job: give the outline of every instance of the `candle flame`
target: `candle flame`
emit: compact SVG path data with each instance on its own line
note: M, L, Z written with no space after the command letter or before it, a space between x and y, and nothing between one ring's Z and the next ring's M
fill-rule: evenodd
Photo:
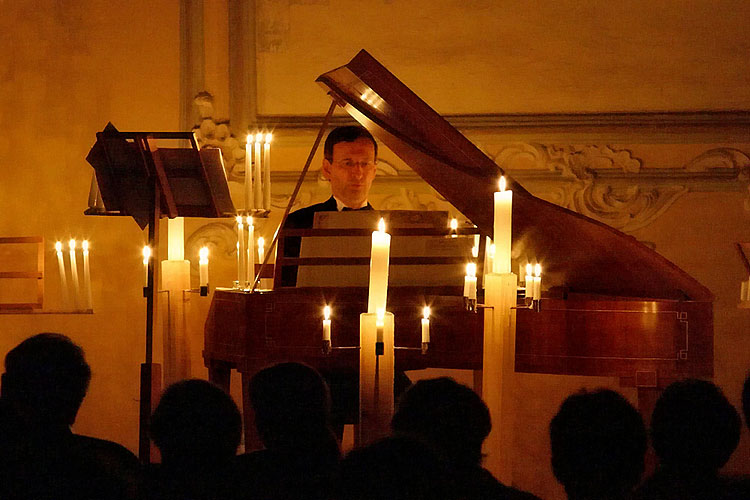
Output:
M424 306L423 311L423 318L428 320L431 312L431 310L429 306Z
M468 263L466 269L467 275L470 277L476 277L476 263L471 262L473 263Z
M264 245L264 239L263 237L259 237L258 240L258 246L262 248Z
M254 142L254 135L252 134L248 134L246 140L246 141L248 145Z
M325 305L323 311L325 321L330 319L331 310L331 308L329 305Z
M381 217L381 218L378 224L378 231L381 232L385 232L385 223L384 218Z
M199 251L199 258L202 260L207 260L208 258L209 251L208 247L204 246L205 247L201 247Z
M82 248L85 252L89 250L89 244L88 240L83 240L82 244Z
M238 215L237 214L236 219L237 224L242 225L243 220L242 217L243 216Z
M536 277L540 277L541 275L541 265L538 263L537 263L534 268L534 272Z
M532 264L528 263L526 265L526 275L532 275Z
M69 249L71 250L75 250L76 246L76 240L74 239L70 239L68 243Z
M454 231L457 230L458 225L458 221L456 218L452 218L450 222L450 229Z
M62 243L59 241L58 240L55 244L55 248L56 252L61 252L62 250Z
M253 226L254 221L252 216L247 216L246 219L247 224L248 228L252 226Z
M473 258L477 258L479 250L477 246L473 246L471 251L472 255Z
M504 176L501 176L501 177L499 181L499 188L500 192L504 192L506 189L506 181Z
M143 261L144 265L147 265L149 260L151 256L151 251L150 247L148 245L144 246L142 251Z
M489 245L489 252L490 256L494 258L496 251L496 247L494 243Z
M272 135L271 133L267 133L265 136L265 143L269 145L272 139Z
M255 141L256 145L257 145L261 143L263 139L263 134L261 133L257 133L255 137Z

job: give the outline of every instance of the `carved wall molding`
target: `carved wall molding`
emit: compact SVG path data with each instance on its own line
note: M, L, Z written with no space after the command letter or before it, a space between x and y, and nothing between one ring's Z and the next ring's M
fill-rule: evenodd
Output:
M201 226L190 234L185 242L185 256L197 256L200 248L206 246L209 250L209 254L214 258L218 258L222 260L232 259L236 259L237 251L236 252L237 234L231 222L212 222ZM198 274L198 259L191 258L191 271Z

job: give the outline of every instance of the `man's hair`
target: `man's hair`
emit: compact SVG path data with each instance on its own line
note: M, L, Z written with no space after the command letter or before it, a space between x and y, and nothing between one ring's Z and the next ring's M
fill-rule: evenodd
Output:
M746 426L750 429L750 372L748 375L744 383L742 395L742 403Z
M397 410L393 417L391 426L395 432L418 437L437 449L448 461L462 464L477 465L481 462L481 446L491 429L491 422L488 408L478 395L470 388L447 377L418 381L404 393L399 401Z
M163 457L169 460L203 461L227 458L234 455L240 442L242 423L240 412L231 397L219 387L204 380L190 379L178 382L167 388L152 416L150 432Z
M630 492L638 482L643 471L647 439L645 427L638 411L624 398L614 391L602 389L591 393L583 392L569 396L563 403L550 424L551 458L555 476L565 488L568 497L600 497Z
M374 147L375 158L377 158L378 146L374 138L365 128L358 126L341 126L332 130L328 135L324 145L324 158L330 162L333 160L333 149L336 144L343 142L353 142L361 138L367 139L371 141Z
M696 379L686 379L672 384L666 388L656 403L651 420L651 434L653 447L662 464L679 467L684 470L715 471L726 463L739 442L741 425L739 415L717 386L710 382Z
M25 405L34 411L39 417L50 421L69 425L73 423L87 391L91 377L91 370L85 359L83 350L64 335L56 333L42 333L26 339L8 353L5 358L5 372L2 377L2 398Z
M313 367L300 363L288 362L274 365L261 370L252 377L249 386L249 396L255 416L256 427L266 447L286 446L308 440L327 438L330 434L330 396L328 387L324 379Z

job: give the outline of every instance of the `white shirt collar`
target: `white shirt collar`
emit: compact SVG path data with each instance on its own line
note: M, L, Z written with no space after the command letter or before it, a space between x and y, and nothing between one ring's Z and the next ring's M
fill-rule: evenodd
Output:
M337 197L333 196L336 202L338 211L342 211L346 206L349 206L345 204L340 200ZM357 209L362 208L368 205L368 201L366 200L358 207L349 207L356 210Z

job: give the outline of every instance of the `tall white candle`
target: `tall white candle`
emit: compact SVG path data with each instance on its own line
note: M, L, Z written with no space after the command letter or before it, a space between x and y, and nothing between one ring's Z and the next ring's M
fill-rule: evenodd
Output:
M368 312L373 313L386 309L389 267L389 259L391 235L385 232L385 223L382 217L379 222L378 229L372 233L371 259L370 264L368 307Z
M73 284L73 289L75 308L80 310L80 300L79 293L80 295L79 284L77 267L76 254L76 240L72 238L69 242L69 252L71 271L71 280Z
M247 216L246 218L248 238L247 239L247 249L246 282L252 283L255 278L255 264L254 241L254 225L252 216Z
M245 210L249 211L254 208L253 185L253 177L252 179L253 172L252 163L253 151L252 147L254 139L254 135L248 134L245 150Z
M450 222L451 237L456 239L457 235L456 233L457 231L458 225L458 221L456 218L452 218Z
M91 280L90 273L89 250L89 243L87 239L82 242L82 249L84 273L84 306L86 310L92 310L92 299Z
M384 340L384 326L385 308L378 308L376 315L376 342L381 344Z
M263 237L259 237L257 241L258 246L258 250L259 262L262 263L264 259L265 254L264 243L264 239Z
M533 269L531 268L533 267L531 263L527 263L525 269L525 297L533 299L535 286L535 282L534 278L532 274Z
M269 133L265 135L265 140L263 152L263 209L266 210L270 210L271 200L270 175L270 143L273 135Z
M254 208L258 209L262 208L263 199L262 188L261 156L261 150L263 134L258 133L255 137L254 174Z
M168 260L184 260L184 217L177 217L172 219L168 219Z
M430 343L430 325L429 318L431 310L429 306L425 306L423 309L423 318L421 319L421 323L422 343Z
M148 270L149 262L151 255L151 248L147 245L143 247L142 254L143 258L144 276L145 276L144 287L148 287L148 279L149 275Z
M541 296L541 265L537 263L534 268L534 275L535 273L534 282L534 289L533 300L540 300Z
M476 263L468 263L466 269L467 274L465 275L464 290L463 296L469 299L476 300L477 296L477 288L476 267Z
M62 250L62 244L59 240L55 243L55 247L58 263L58 265L61 283L61 288L64 306L67 310L70 306L70 302L67 281L63 255Z
M247 260L245 252L245 243L243 219L242 216L236 216L238 241L239 245L238 250L238 280L240 288L244 288L244 284L246 275L246 262Z
M496 251L493 270L496 273L511 273L511 235L512 213L512 191L506 190L505 179L502 175L499 185L500 191L494 193L494 231L493 240L496 247Z
M207 247L203 246L199 251L199 270L200 286L203 287L208 286L208 255L209 251Z
M331 310L330 306L326 305L324 308L323 331L323 341L331 342L331 322L330 318Z
M485 270L485 274L489 273L494 272L494 265L496 250L495 244L493 243L491 239L487 238L486 249Z

